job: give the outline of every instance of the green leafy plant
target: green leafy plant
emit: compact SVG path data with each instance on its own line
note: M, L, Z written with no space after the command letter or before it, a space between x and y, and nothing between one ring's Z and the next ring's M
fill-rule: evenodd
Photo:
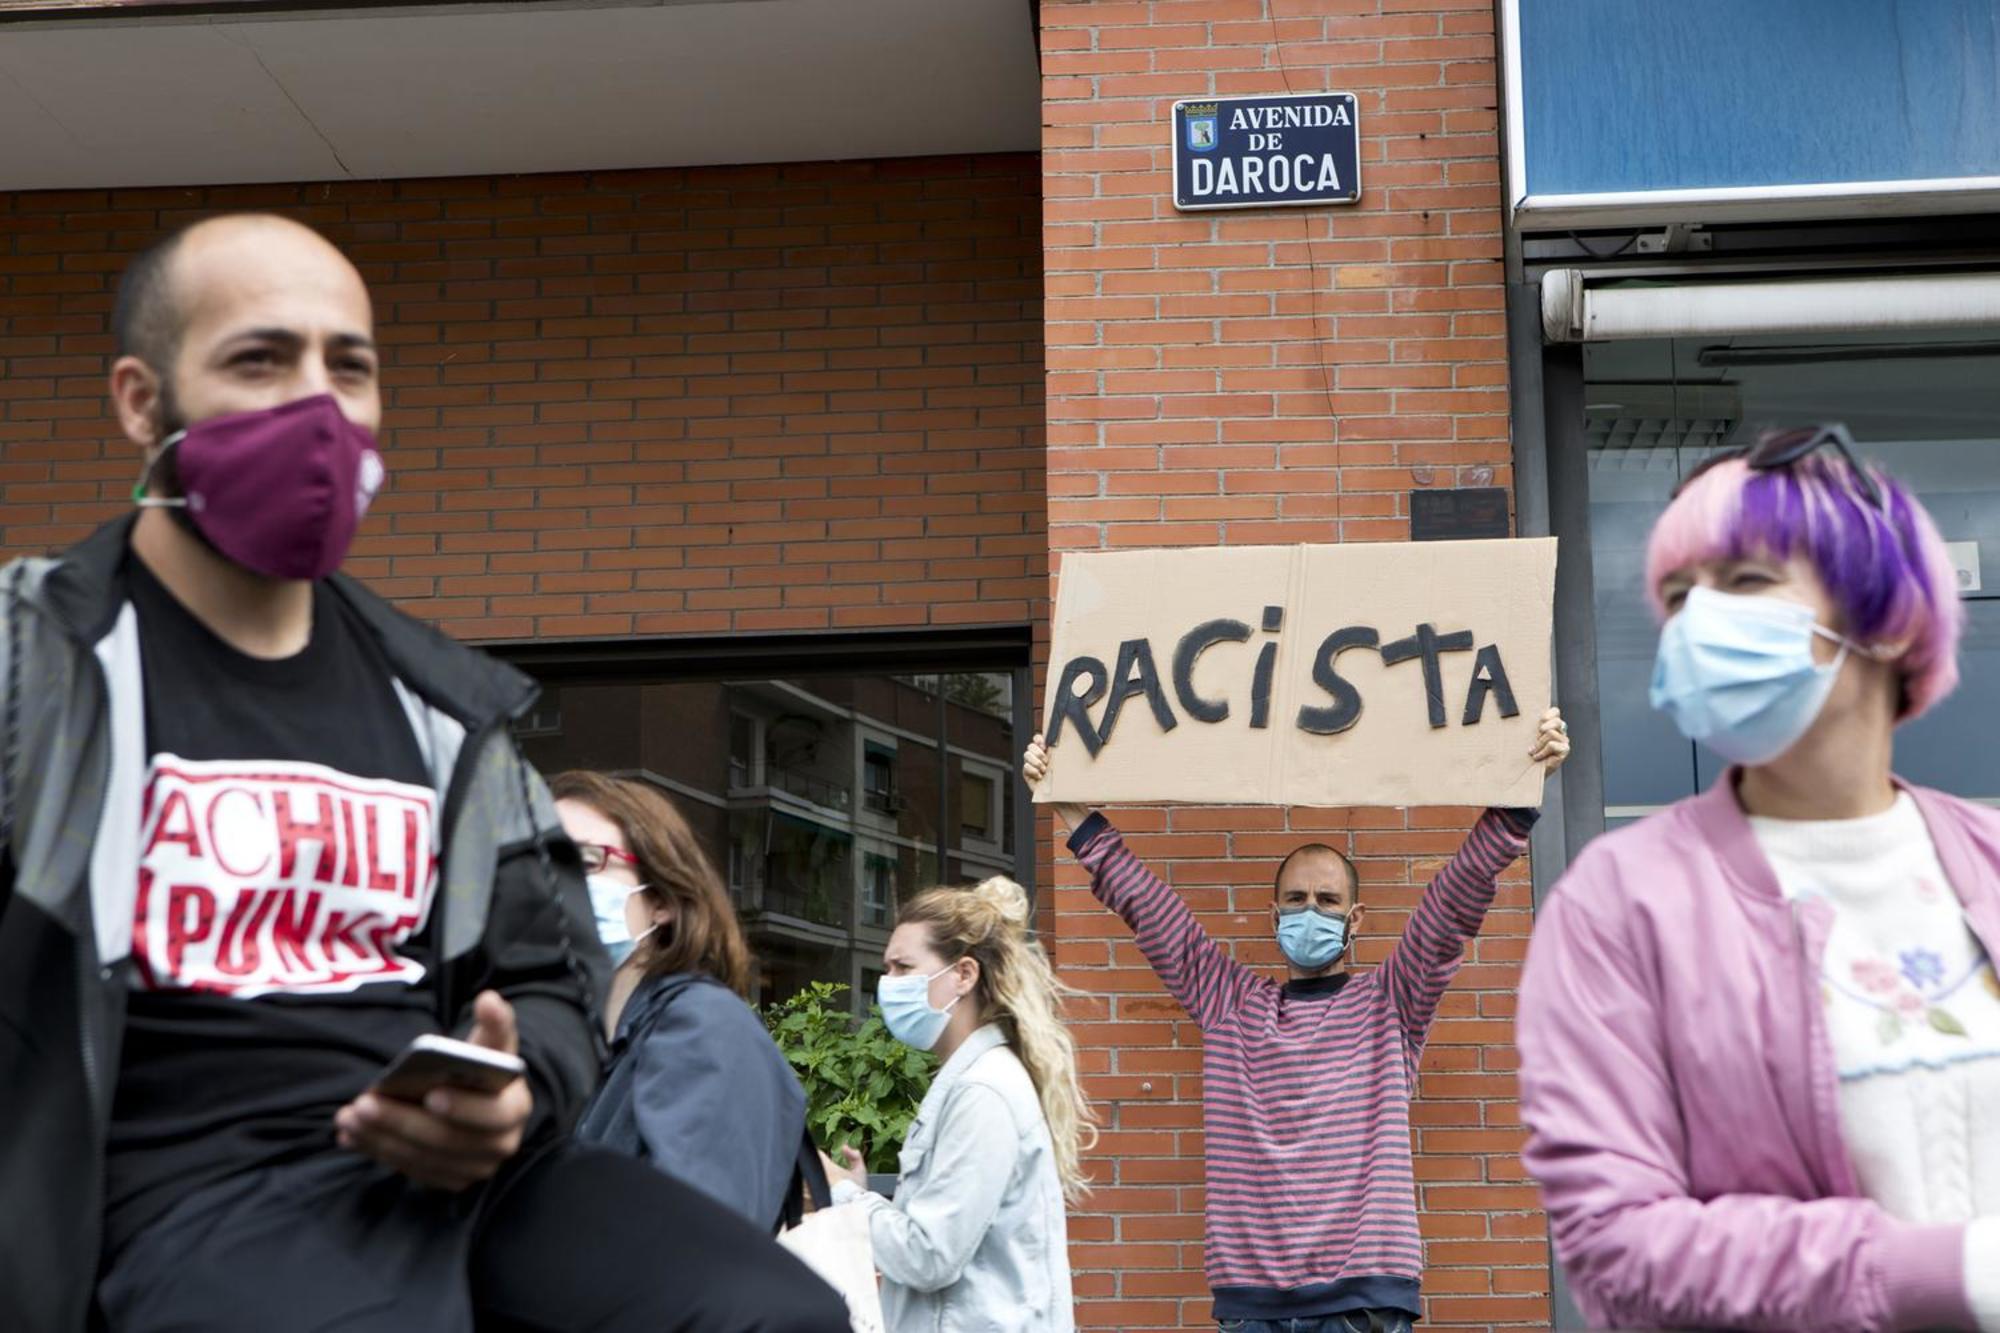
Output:
M808 1095L807 1125L815 1140L837 1158L837 1148L850 1143L863 1152L871 1172L892 1173L898 1169L898 1152L937 1066L936 1058L897 1041L889 1033L873 1005L867 1018L857 1023L841 999L849 987L837 983L815 982L786 1000L765 1009L762 1015L768 1030L800 1078Z

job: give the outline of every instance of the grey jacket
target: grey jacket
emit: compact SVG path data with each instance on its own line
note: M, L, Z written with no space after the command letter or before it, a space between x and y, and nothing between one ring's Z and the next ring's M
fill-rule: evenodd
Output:
M123 573L132 518L108 526L59 558L21 561L0 572L0 697L17 685L20 708L14 827L0 858L0 1329L61 1332L85 1327L99 1261L105 1142L124 1023L139 856L140 807L147 756L139 636ZM440 796L441 880L431 923L440 945L438 1027L448 1032L468 1029L471 1000L484 987L499 990L514 1006L536 1108L530 1139L550 1138L571 1120L595 1084L598 1070L591 1009L607 972L573 847L563 838L544 786L526 769L505 727L535 699L534 684L519 673L401 615L350 580L337 576L329 584L376 634ZM10 625L18 629L19 682L7 681ZM556 897L539 866L537 843L550 851Z
M893 1202L866 1190L852 1196L870 1212L870 1230L888 1333L1073 1333L1075 1327L1063 1195L1049 1131L1031 1077L996 1025L976 1030L940 1070L920 1107L900 1155L901 1178ZM836 1193L836 1201L849 1197L850 1184Z
M714 1198L762 1228L775 1229L792 1185L803 1139L807 1098L800 1082L752 1009L732 991L706 975L680 973L646 980L634 991L621 1015L604 1084L576 1126L578 1139L640 1157Z

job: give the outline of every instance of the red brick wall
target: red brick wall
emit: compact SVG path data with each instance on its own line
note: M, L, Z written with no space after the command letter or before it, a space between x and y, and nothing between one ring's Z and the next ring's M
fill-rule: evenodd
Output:
M1052 550L1404 538L1411 487L1510 482L1491 0L1047 0L1042 4L1050 534ZM1083 1324L1126 1331L1200 1327L1209 1312L1200 1270L1199 1035L1154 981L1124 928L1094 902L1067 856L1056 857L1058 955L1070 980L1093 995L1081 1033L1109 1130L1095 1169L1101 1188L1071 1233ZM1513 873L1431 1037L1414 1118L1430 1319L1443 1326L1538 1326L1549 1314L1544 1224L1519 1168L1510 1020L1531 905L1524 870ZM1276 858L1303 840L1343 842L1358 859L1371 912L1360 960L1378 961L1429 877L1460 840L1473 811L1172 809L1118 811L1135 844L1248 963L1275 967L1266 911ZM1365 196L1357 207L1177 214L1170 204L1169 107L1175 98L1333 89L1359 96Z
M694 633L1019 622L1040 614L1046 590L1038 172L1032 155L521 177L0 195L0 554L61 547L126 507L139 462L105 410L109 306L124 257L168 228L217 209L274 208L319 226L360 264L373 289L384 352L390 482L348 566L414 612L468 638Z
M392 480L352 565L410 609L470 638L612 635L1043 621L1050 548L1402 538L1410 486L1508 482L1491 6L1488 0L1044 0L1045 157L820 164L544 177L0 195L0 554L62 546L123 508L137 465L103 408L110 294L124 256L168 226L218 208L277 207L321 226L363 264L385 340ZM1131 1331L1201 1325L1198 1038L1064 860L1054 919L1062 965L1089 992L1079 1030L1108 1121L1094 1201L1072 1224L1082 1322ZM1508 1021L1527 924L1527 887L1518 876L1503 896L1433 1036L1415 1116L1434 1322L1497 1327L1545 1323L1547 1279L1541 1220L1519 1176ZM1374 916L1361 958L1376 959L1470 812L1179 809L1119 811L1136 844L1253 963L1274 964L1261 915L1275 858L1299 840L1345 838L1361 862ZM1167 106L1175 97L1330 88L1361 96L1366 195L1359 207L1178 216L1168 203ZM1047 266L1047 436L1043 437L1043 266Z

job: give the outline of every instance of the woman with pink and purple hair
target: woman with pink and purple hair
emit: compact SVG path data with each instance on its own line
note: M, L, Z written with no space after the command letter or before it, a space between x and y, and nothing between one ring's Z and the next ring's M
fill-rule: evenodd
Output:
M1768 434L1691 474L1651 534L1645 578L1662 631L1650 697L1686 734L1733 763L1712 789L1591 844L1556 885L1538 917L1522 987L1518 1027L1526 1165L1541 1184L1558 1255L1592 1327L1850 1330L2000 1329L2000 989L1991 956L2000 943L2000 812L1901 782L1892 771L1893 734L1952 690L1962 618L1952 568L1932 520L1900 484L1855 462L1845 430L1827 427Z

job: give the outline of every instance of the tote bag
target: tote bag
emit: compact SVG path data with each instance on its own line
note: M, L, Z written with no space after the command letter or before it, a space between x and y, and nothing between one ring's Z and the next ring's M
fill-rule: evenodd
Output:
M884 1333L885 1328L872 1255L868 1211L852 1203L834 1206L821 1206L778 1235L778 1242L802 1260L839 1293L846 1301L852 1333Z

